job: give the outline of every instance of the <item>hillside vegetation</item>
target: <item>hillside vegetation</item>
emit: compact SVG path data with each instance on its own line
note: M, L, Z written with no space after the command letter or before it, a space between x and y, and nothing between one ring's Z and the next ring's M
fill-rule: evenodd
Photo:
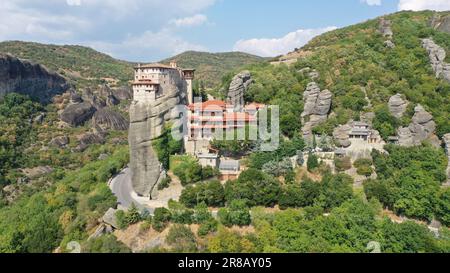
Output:
M205 88L212 88L219 84L223 76L229 72L240 68L246 65L259 63L265 61L265 58L245 53L239 52L215 53L188 51L168 59L161 61L164 63L168 63L171 61L175 60L181 68L192 68L196 69L196 79L204 84Z
M70 79L75 83L83 85L90 84L109 83L113 85L120 83L125 83L133 78L133 64L125 61L121 61L87 47L68 45L60 46L18 41L10 41L0 43L0 52L10 54L20 58L44 65L48 68Z

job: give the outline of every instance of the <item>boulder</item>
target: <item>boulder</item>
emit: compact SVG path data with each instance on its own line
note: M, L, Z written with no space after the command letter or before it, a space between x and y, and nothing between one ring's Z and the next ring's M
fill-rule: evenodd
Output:
M335 141L336 146L346 148L350 146L351 146L350 135L352 129L350 125L346 124L347 125L341 125L334 129L333 133L333 137Z
M390 40L388 40L384 42L385 47L392 49L396 47L396 45Z
M251 77L251 75L249 71L243 71L236 75L232 80L230 84L227 96L227 102L230 104L234 105L236 111L242 111L244 104L245 104L244 99L244 95L253 81Z
M42 113L40 114L34 118L34 122L40 124L42 124L46 115L44 114L46 113Z
M52 98L56 95L64 93L69 87L69 85L63 77L56 73L51 72L41 65L37 64L33 64L27 61L21 60L8 54L0 54L0 98L9 93L16 92L26 95L41 102L46 104L51 102Z
M388 104L389 110L392 115L397 118L402 118L407 108L408 104L408 102L402 98L403 97L399 94L396 94L389 99L389 103Z
M123 131L128 129L129 125L129 124L128 120L124 118L121 114L107 108L103 108L95 112L95 113L92 120L94 126L95 125L101 127L101 128L107 130L105 129L121 130Z
M66 136L59 136L52 139L49 144L52 146L59 147L57 148L62 148L69 144L69 138Z
M66 107L60 116L60 119L70 125L75 127L83 124L87 121L90 120L93 115L96 111L96 109L91 103L87 102L83 102L83 103L72 104Z
M113 93L114 97L121 101L133 100L133 92L131 88L127 86L124 87L122 87L116 88L112 90L112 95Z
M437 13L435 13L431 19L430 22L431 27L432 27L437 30L442 32L449 33L450 35L450 15L441 15Z
M436 145L436 137L434 133L436 129L436 124L433 119L433 116L424 109L420 104L415 107L415 113L412 119L411 124L407 127L403 127L398 130L399 142L400 146L414 146L421 145L422 142L426 140L430 141L432 144Z
M52 172L53 172L53 168L49 166L40 166L38 167L32 168L22 169L22 172L27 178L32 180L43 176Z
M105 213L101 219L103 223L104 223L114 228L114 229L118 229L119 227L117 222L116 215L117 210L112 208L109 208L106 213Z

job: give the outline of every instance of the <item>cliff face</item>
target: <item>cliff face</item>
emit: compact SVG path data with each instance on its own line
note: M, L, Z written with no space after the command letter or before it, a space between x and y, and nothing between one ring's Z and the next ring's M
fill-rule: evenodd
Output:
M171 80L166 84L161 84L161 91L163 95L151 103L133 102L130 108L130 121L129 134L130 156L130 167L132 174L132 184L135 191L138 195L155 198L157 194L155 187L165 176L165 172L162 168L155 151L152 146L152 140L160 137L166 123L172 120L171 115L171 110L176 106L182 104L186 104L186 88L181 78L174 79L175 84L171 84Z
M50 72L44 67L40 65L21 60L10 55L4 54L0 54L0 97L1 97L10 92L17 92L31 97L43 103L48 103L54 95L60 94L67 90L68 86L65 79L61 76L55 73Z

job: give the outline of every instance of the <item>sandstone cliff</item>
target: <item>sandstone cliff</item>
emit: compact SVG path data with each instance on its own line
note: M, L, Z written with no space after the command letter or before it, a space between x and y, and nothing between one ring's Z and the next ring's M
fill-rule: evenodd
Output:
M245 93L248 89L251 83L253 82L249 71L243 71L235 76L232 80L228 91L227 98L227 102L235 106L235 111L242 111L244 104L245 104L244 99L244 95Z
M130 167L132 174L132 184L135 191L138 195L154 198L157 196L157 191L152 189L164 178L165 173L152 146L152 140L160 137L166 123L172 120L171 115L171 110L176 106L182 104L186 104L186 96L184 83L181 79L174 79L175 84L161 84L161 90L162 96L156 99L156 101L151 103L133 102L130 107L130 121L129 134L130 156Z
M63 77L55 73L49 72L46 68L41 65L31 63L27 61L24 61L7 54L0 54L0 97L1 97L10 92L15 92L28 95L32 98L44 103L50 102L53 96L64 92L68 87L68 85Z

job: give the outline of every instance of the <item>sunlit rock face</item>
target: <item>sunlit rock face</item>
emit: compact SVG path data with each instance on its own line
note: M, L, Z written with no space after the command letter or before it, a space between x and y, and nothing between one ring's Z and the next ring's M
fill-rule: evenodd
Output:
M450 83L450 64L445 62L446 56L446 52L443 48L438 45L431 39L422 39L422 46L427 50L429 58L432 68L435 73L436 78L442 78Z
M389 101L388 104L389 110L392 115L397 118L402 118L407 109L408 103L406 100L404 100L400 94L395 94L397 95L392 96Z
M51 102L51 99L56 95L64 93L68 89L68 85L63 77L56 73L48 71L44 66L37 64L33 64L27 61L24 61L7 54L0 54L0 98L9 93L14 92L26 95L43 103Z
M332 93L328 90L323 90L322 92L316 82L312 82L308 84L308 85L303 95L304 105L304 110L301 115L303 123L302 133L304 138L308 140L312 139L312 129L319 124L327 120L331 108L332 100Z
M253 81L251 75L249 71L242 71L233 78L229 87L227 98L227 102L235 106L235 111L242 111L245 103L244 100L244 95Z
M431 142L433 145L438 146L440 145L440 141L435 134L436 124L433 119L433 116L429 113L420 105L415 107L415 113L412 119L411 124L407 127L403 127L398 130L399 142L400 146L414 146L421 145L422 142L426 140Z
M177 105L185 105L187 102L185 81L176 77L169 81L161 82L161 96L157 97L155 101L149 102L135 101L131 104L130 109L129 143L130 147L130 167L132 175L132 185L134 190L138 195L153 198L157 196L156 185L165 177L165 172L162 168L152 144L152 140L160 137L166 124L172 120L171 111Z

